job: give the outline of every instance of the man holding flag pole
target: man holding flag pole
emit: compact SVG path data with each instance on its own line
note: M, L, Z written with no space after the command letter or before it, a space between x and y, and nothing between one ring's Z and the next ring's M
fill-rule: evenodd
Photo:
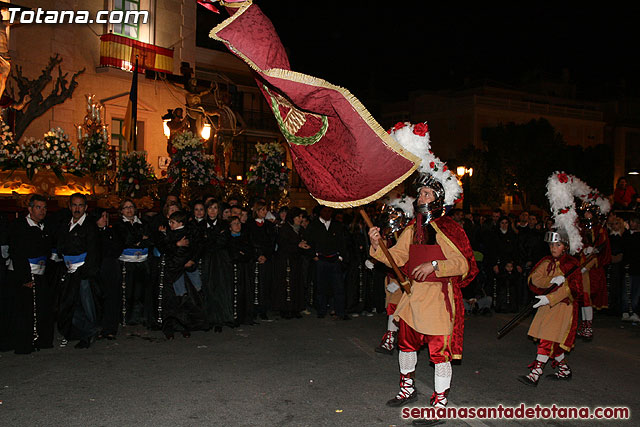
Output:
M390 254L379 239L379 230L369 223L373 256L394 268L406 292L398 306L394 319L400 323L399 339L401 377L401 392L388 404L399 407L417 397L412 377L417 359L417 349L428 343L432 360L436 363L436 391L431 399L433 406L446 406L451 373L450 359L461 358L464 311L460 289L476 277L477 267L467 238L461 227L443 215L445 204L452 204L462 192L461 186L445 165L429 153L427 126L424 122L415 126L396 125L396 133L407 134L405 138L385 132L359 101L345 89L311 76L292 71L284 48L271 22L251 0L237 1L219 1L232 15L210 31L210 37L221 42L253 70L257 83L272 110L281 132L289 144L296 169L312 196L322 205L338 208L362 206L382 197L420 168L417 186L419 192L417 221L406 229ZM405 267L404 274L399 271L394 260ZM436 330L426 324L437 319ZM416 282L413 289L405 276Z

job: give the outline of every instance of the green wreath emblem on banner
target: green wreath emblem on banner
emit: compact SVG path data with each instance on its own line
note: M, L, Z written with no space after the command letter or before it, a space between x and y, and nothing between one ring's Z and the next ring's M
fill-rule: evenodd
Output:
M271 99L271 107L276 120L281 131L288 142L292 144L309 146L314 144L320 140L326 133L328 129L328 118L324 115L305 113L299 110L287 100L282 97L277 97L271 93L267 87L263 86L265 90L269 95ZM305 124L307 115L312 115L320 118L322 125L317 133L311 136L303 137L294 134ZM280 113L279 105L283 105L291 109L286 118L283 119Z

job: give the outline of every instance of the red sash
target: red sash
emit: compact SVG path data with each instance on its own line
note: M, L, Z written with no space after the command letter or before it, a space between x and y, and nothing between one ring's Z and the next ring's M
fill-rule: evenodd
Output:
M429 245L411 244L409 250L409 259L403 268L405 273L412 279L416 280L411 273L413 269L425 262L429 262L435 260L444 260L446 259L439 245ZM437 277L435 271L427 276L425 282L437 282L441 283L441 289L444 295L446 308L451 320L453 320L453 310L449 299L448 288L448 284L452 278L448 277Z
M430 262L434 260L444 260L446 259L439 245L425 245L411 244L409 250L409 260L402 268L405 274L413 280L416 278L411 274L413 269L426 262ZM432 282L440 282L444 284L449 283L449 278L440 278L436 276L435 271L427 276L425 281Z

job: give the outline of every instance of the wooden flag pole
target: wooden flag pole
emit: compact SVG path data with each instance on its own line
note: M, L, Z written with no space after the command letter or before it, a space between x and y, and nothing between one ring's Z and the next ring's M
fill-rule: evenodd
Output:
M395 274L399 282L406 293L409 294L411 293L411 282L398 267L385 244L384 239L380 238L378 242L380 247L385 255ZM365 208L360 208L360 212L366 224L369 228L373 228L374 226L370 218L364 209Z

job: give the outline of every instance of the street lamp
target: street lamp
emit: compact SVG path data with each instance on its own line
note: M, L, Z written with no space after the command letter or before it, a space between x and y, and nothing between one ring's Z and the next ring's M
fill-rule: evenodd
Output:
M464 166L458 166L456 169L457 175L460 177L465 176L463 175L467 174L471 177L473 174L473 168L467 168Z
M208 140L210 138L211 134L211 124L207 123L205 125L204 123L201 133L201 135L204 140Z
M164 119L163 122L163 130L164 134L167 139L170 137L170 130L168 125L169 119Z
M469 212L470 208L469 204L470 186L468 180L473 174L473 168L468 168L465 166L457 166L456 171L463 188L463 192L466 193L463 199L463 212ZM465 178L466 174L469 178Z
M167 113L162 116L163 124L163 131L166 138L169 139L171 134L170 129L168 125L168 122L172 119L173 115L173 110L168 109L170 110L167 110Z

